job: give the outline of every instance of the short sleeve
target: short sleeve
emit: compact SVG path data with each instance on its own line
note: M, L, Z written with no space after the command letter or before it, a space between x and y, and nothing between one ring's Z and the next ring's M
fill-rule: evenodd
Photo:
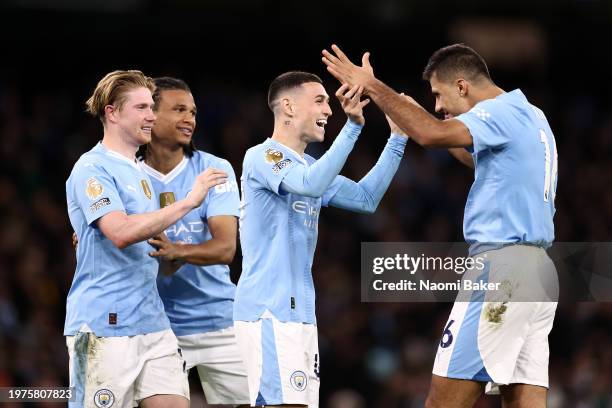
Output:
M491 149L502 148L510 141L511 135L506 124L508 120L509 110L509 106L498 100L492 99L481 102L475 106L469 111L456 117L456 119L462 122L468 128L473 140L473 151L477 153L484 150Z
M208 218L219 215L239 216L239 208L240 202L238 186L236 179L235 174L231 165L228 161L222 160L215 164L216 167L226 172L228 176L226 183L216 186L210 190L206 199L208 204L202 207L203 213L201 213L202 218Z
M282 150L267 146L263 149L253 151L249 159L249 163L251 174L261 185L277 194L281 195L280 185L284 178L292 168L302 163L297 163L295 159L289 157Z
M114 211L126 211L118 193L114 179L102 165L91 162L81 162L73 171L71 188L74 201L81 208L89 226L98 219L107 214Z

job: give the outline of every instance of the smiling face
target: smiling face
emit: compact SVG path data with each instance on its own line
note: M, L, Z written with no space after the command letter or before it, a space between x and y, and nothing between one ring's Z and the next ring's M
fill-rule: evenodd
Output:
M153 111L153 100L151 92L147 87L138 87L126 92L124 95L123 104L119 107L112 107L114 120L116 124L124 135L137 145L142 145L150 142L152 129L155 122L156 117Z
M196 113L197 111L193 96L190 92L183 90L163 90L160 94L155 110L157 117L153 131L153 142L162 144L173 147L183 147L188 146L192 139L196 124Z
M435 111L444 115L444 119L449 119L471 110L471 105L467 95L467 88L465 79L458 79L451 81L444 81L439 79L435 72L434 72L429 80L432 92L435 98Z
M329 97L323 86L319 83L313 82L309 82L301 85L291 93L290 100L293 112L292 120L298 130L301 139L306 143L315 142L320 142L324 140L325 128L328 119L332 114L329 102Z

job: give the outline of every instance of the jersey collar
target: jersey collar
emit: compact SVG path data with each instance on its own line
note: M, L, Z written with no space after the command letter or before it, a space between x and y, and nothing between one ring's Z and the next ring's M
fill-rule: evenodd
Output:
M183 158L171 171L166 174L164 174L158 171L145 163L144 160L140 162L143 169L148 175L165 184L169 183L177 177L182 171L186 167L188 160L184 155Z
M109 149L100 142L98 142L98 146L100 150L101 150L107 155L126 162L130 164L133 168L140 169L138 162L136 160L132 160L117 152Z
M287 150L294 155L296 159L297 159L304 164L307 165L308 163L301 155L291 148L277 141L270 138L269 137L266 141L266 142L282 146L283 148Z

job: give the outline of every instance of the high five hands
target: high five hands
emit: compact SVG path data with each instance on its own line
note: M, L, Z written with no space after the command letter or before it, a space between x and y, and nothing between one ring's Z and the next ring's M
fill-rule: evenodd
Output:
M349 85L343 84L336 92L335 94L348 118L353 122L360 125L364 125L365 121L363 114L363 108L371 101L368 99L360 100L363 93L363 88L357 85L354 86L349 89Z
M369 52L364 53L362 57L362 66L358 66L351 62L351 61L337 45L333 44L331 47L333 54L326 50L321 51L323 55L322 60L327 67L327 70L337 79L343 84L347 84L352 87L356 85L361 87L365 90L363 94L367 94L368 87L375 79L372 67L369 60L370 54Z

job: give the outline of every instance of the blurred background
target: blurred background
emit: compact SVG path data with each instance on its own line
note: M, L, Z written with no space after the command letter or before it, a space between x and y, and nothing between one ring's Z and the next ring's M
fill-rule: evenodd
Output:
M398 90L406 91L431 111L434 105L427 84L419 78L430 53L451 42L465 42L486 57L495 82L507 91L520 87L532 102L544 110L555 133L559 154L556 230L557 241L610 241L612 237L612 120L610 40L612 36L612 2L592 0L502 1L384 0L322 1L140 0L0 0L0 342L0 386L68 385L67 356L63 334L66 295L73 277L75 261L65 201L65 182L75 161L103 136L100 123L84 114L84 102L104 73L117 69L139 69L151 76L171 75L189 82L199 107L195 143L202 149L230 160L239 175L244 151L272 134L272 116L266 105L267 86L274 77L287 70L302 69L321 75L331 95L338 85L320 63L320 51L336 41L355 61L367 49L377 76ZM375 215L362 216L333 209L322 210L314 271L321 352L321 408L421 407L428 389L433 359L451 304L361 303L359 287L360 241L462 241L463 208L473 177L471 171L453 160L446 151L426 151L410 141L399 171ZM612 407L612 303L583 303L560 306L550 338L550 407ZM359 180L374 164L389 134L384 115L372 104L366 110L366 127L342 174ZM310 147L314 156L323 153L346 120L336 100L323 144ZM192 406L205 406L198 383L192 382ZM501 406L495 397L482 397L479 408ZM240 275L240 255L231 269L235 281Z

